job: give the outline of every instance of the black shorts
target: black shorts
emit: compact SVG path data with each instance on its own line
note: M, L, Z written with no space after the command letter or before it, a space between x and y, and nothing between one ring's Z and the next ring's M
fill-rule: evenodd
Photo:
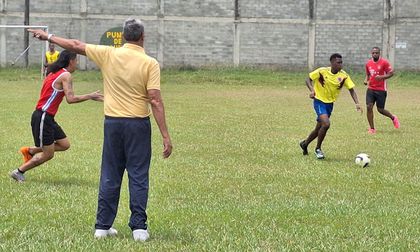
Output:
M387 91L379 91L375 90L367 89L366 94L366 104L375 104L376 101L376 104L377 108L385 108L385 104L387 95Z
M47 113L39 110L35 110L32 115L31 124L32 128L32 132L34 140L35 146L41 147L53 144L57 140L66 138L66 135L62 129L53 118L55 117Z

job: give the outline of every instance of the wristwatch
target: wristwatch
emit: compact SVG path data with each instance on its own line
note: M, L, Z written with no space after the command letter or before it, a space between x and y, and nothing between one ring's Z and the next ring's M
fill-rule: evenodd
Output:
M52 35L53 36L55 35L53 34L48 34L47 40L49 41L47 42L51 42Z

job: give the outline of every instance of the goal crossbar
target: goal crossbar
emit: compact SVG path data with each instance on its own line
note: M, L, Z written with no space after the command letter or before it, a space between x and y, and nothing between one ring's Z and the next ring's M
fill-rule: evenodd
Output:
M26 29L30 28L35 29L42 29L46 31L48 34L48 26L42 25L0 25L0 28L21 28ZM46 46L42 48L41 57L41 73L43 72L44 58L46 56L44 56L48 49L48 44L46 40L45 45ZM30 45L25 49L23 53L16 58L15 61L20 57L29 49Z
M30 25L0 25L0 28L35 28L48 30L48 26L44 26Z

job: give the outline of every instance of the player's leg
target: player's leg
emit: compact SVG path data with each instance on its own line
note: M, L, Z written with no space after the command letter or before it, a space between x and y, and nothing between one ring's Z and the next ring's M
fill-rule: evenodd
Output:
M321 126L318 132L317 141L317 145L315 149L315 154L318 160L319 159L324 159L325 157L321 147L326 135L328 130L330 127L330 117L333 110L333 103L326 103L320 102L317 108L320 111L316 112L318 113L318 121L321 125Z
M26 147L21 147L20 151L23 156L24 163L28 162L34 155L43 151L41 147L33 146L24 146ZM70 148L70 143L68 139L66 138L64 138L56 141L54 147L56 152L57 151L64 151Z
M391 121L394 117L389 111L383 108L377 107L378 112L383 115L391 119Z
M318 138L317 142L317 146L315 150L315 153L318 159L324 159L324 154L322 153L321 146L327 132L330 126L329 118L333 109L333 103L323 103L322 101L315 99L314 102L314 109L317 115L317 123L313 131L309 135L306 140L302 141L300 144L304 155L308 155L307 146L316 138Z
M387 110L385 109L385 105L387 94L387 93L388 92L384 91L379 92L379 90L378 93L377 104L376 104L378 112L383 115L391 119L391 120L393 119L393 115Z
M55 151L65 151L69 149L70 147L70 143L67 137L62 139L56 140L55 145Z
M59 125L53 119L50 126L51 126L53 130L54 148L55 151L64 151L70 148L70 143L65 133ZM24 163L28 162L34 155L43 151L44 150L40 147L34 146L30 147L23 147L19 150L22 154L24 159ZM39 138L39 134L35 132L37 140Z
M98 198L98 204L95 227L95 237L99 238L115 234L112 225L115 219L117 213L120 195L120 189L126 163L126 158L124 152L124 141L121 134L125 131L124 120L125 119L111 118L106 117L104 123L104 137L102 157L100 180Z
M36 167L53 158L54 154L54 138L53 117L48 115L44 112L37 110L33 112L31 122L33 138L34 138L35 146L42 150L34 155L21 166L10 174L12 178L18 181L24 181L23 173L35 167Z
M50 144L42 147L42 152L40 152L34 155L33 158L26 163L19 167L18 170L22 172L23 173L44 163L50 160L54 157L54 144Z
M10 173L10 176L14 179L19 182L23 182L25 180L24 173L29 170L34 168L50 160L54 157L54 144L50 144L42 147L42 152L40 152L36 154L27 162L22 165L17 169L16 169Z
M373 109L376 99L375 92L369 89L367 89L366 94L366 111L367 118L369 125L369 131L367 131L371 134L375 134L376 132L374 125L374 116Z
M322 102L316 99L314 99L313 103L313 107L316 114L317 114L317 119L316 117L317 123L314 129L312 130L306 139L302 140L299 144L303 152L303 155L308 155L308 146L314 139L318 137L318 133L320 128L321 128L321 123L319 120L319 116L322 109Z
M389 111L385 109L385 105L386 101L387 93L386 91L383 91L378 94L377 109L379 113L391 119L393 123L395 128L399 128L400 126L398 118Z
M148 200L149 178L149 171L151 156L151 126L149 118L130 120L130 127L127 127L125 132L126 146L126 156L128 156L126 168L128 173L129 181L130 205L131 215L129 225L133 232L133 239L143 241L148 239L147 228L147 218L146 209Z
M320 126L321 124L321 126L318 132L316 149L321 149L322 143L330 126L330 122L328 114L323 114L319 116Z
M55 151L65 151L69 149L70 147L70 143L65 133L59 124L54 120L53 123L54 134L55 146Z
M321 127L321 122L317 122L317 124L316 124L314 129L312 130L308 136L303 142L303 144L307 147L314 139L318 137L318 134Z

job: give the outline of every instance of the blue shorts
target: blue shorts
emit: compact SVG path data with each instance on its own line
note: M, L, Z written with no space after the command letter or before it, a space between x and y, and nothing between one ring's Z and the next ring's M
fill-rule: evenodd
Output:
M325 103L317 99L314 99L314 109L317 115L317 120L319 123L319 119L320 115L325 114L327 114L329 118L333 110L333 107L334 103Z

